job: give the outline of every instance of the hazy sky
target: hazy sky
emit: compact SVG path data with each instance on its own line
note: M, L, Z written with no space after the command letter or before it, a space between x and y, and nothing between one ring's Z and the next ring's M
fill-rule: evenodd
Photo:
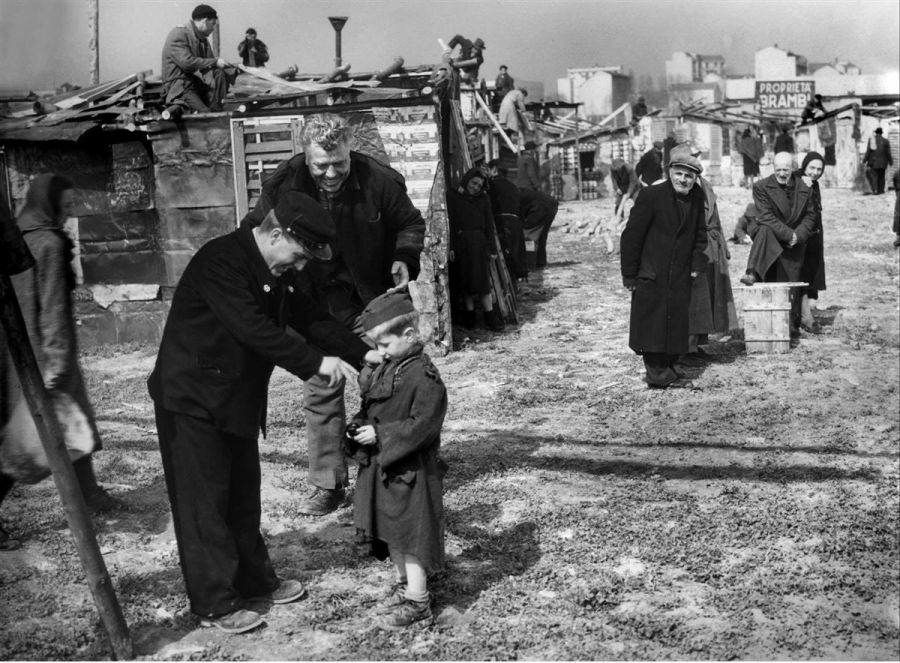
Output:
M441 58L437 38L448 40L456 33L484 39L487 46L481 75L493 79L500 64L506 64L517 79L545 82L547 94L555 92L555 82L570 67L623 65L625 71L660 78L667 60L676 49L725 56L728 73L752 73L754 51L775 43L815 61L846 59L858 64L866 74L900 70L900 2L896 0L653 0L211 0L220 17L222 53L226 59L237 60L236 46L247 27L254 26L271 51L270 70L278 71L296 63L303 72L327 72L334 64L334 34L326 16L349 15L342 37L344 62L352 65L354 71L374 71L387 65L399 54L411 65L434 63ZM88 0L0 0L0 88L46 90L65 82L88 84ZM147 68L159 74L161 47L169 28L188 20L196 0L99 0L100 81L113 80Z

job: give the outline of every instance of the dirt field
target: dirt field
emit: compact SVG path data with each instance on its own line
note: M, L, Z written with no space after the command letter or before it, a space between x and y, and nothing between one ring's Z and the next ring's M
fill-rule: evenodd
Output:
M263 527L278 572L310 583L308 599L269 610L267 627L239 637L201 628L187 609L158 455L151 406L143 384L156 348L111 348L83 358L107 447L97 457L98 475L125 507L95 520L99 541L141 658L157 660L607 659L896 660L900 655L900 466L898 256L889 227L894 197L825 190L824 196L828 285L816 314L825 331L786 355L747 355L737 339L712 345L718 358L695 370L697 390L649 391L642 382L642 362L627 349L628 300L617 267L597 241L555 230L549 238L550 265L522 288L521 325L502 334L457 332L457 351L437 360L451 399L445 433L448 570L433 587L437 625L398 633L378 630L367 610L389 584L389 566L358 555L351 543L351 512L346 508L322 520L299 516L295 507L307 489L300 384L277 372L271 389L270 438L262 444L264 495ZM0 659L105 659L110 653L51 482L15 489L3 506L3 522L24 540L20 551L0 554ZM750 198L747 190L723 187L718 194L727 232ZM609 213L609 199L563 205L557 224ZM735 284L748 248L731 246Z

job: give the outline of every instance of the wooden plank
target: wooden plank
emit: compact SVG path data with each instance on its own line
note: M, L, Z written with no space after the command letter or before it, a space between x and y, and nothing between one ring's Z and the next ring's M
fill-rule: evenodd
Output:
M285 133L291 131L291 122L285 121L283 122L261 125L255 125L245 124L244 129L244 135L249 136L256 134Z
M238 119L231 122L232 136L232 144L234 171L235 203L237 222L244 218L249 211L247 183L248 175L245 163L246 158L245 151L245 138L244 123Z
M244 147L244 151L246 155L264 154L280 152L286 152L293 153L293 146L294 144L292 140L277 140L279 141L254 142L246 143Z
M248 155L244 158L246 163L258 163L261 161L279 163L292 157L293 151L283 150L281 151L252 155Z

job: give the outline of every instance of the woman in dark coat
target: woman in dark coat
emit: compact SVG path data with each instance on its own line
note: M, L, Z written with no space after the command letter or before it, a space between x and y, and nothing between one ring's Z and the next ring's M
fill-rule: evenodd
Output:
M494 310L491 284L490 261L496 250L495 227L489 198L484 192L485 178L479 168L471 168L462 178L458 187L447 192L447 201L451 238L451 284L462 294L464 309L464 325L470 327L474 325L476 299L480 299L487 324L491 329L498 330L503 329L503 322L498 312Z
M799 169L794 173L794 177L802 179L811 191L812 206L815 210L814 227L806 243L806 249L800 275L800 280L809 284L802 292L800 327L809 333L819 333L820 329L811 311L810 299L818 300L818 291L826 289L825 275L821 193L818 181L824 172L824 157L816 152L808 152Z
M74 244L62 227L71 214L74 198L73 184L64 177L45 173L34 179L27 192L24 206L18 218L18 226L35 261L35 266L11 278L46 389L68 394L84 413L94 434L96 451L101 446L99 433L79 365L72 293L75 286L75 276L71 266ZM74 462L73 466L87 504L94 509L102 510L114 507L114 501L98 484L93 468L91 456L87 455ZM14 370L3 370L4 411L8 417L23 396L22 389ZM11 478L3 475L0 479L0 501L12 486Z
M690 352L700 352L699 346L708 343L708 334L719 333L727 333L738 326L729 271L730 254L723 233L717 205L717 197L709 181L700 176L698 183L703 192L705 200L705 225L707 237L706 253L708 261L706 270L693 280L690 307Z

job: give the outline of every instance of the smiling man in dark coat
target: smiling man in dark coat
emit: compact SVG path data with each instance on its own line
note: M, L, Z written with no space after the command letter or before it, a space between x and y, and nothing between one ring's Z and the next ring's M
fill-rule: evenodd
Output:
M306 116L301 134L303 152L282 163L265 183L256 206L247 216L245 223L257 223L289 191L299 191L316 198L329 212L336 233L333 257L313 264L304 273L311 288L320 294L330 313L360 336L364 335L358 318L367 303L391 288L405 286L419 272L419 258L424 242L425 222L407 194L403 175L373 158L351 149L353 130L344 118L333 114L323 113ZM346 418L343 383L331 387L315 376L304 383L304 408L309 460L309 480L313 490L297 509L306 515L322 516L335 510L343 503L348 479L347 465L342 449Z
M259 626L264 619L255 611L244 609L247 600L262 597L278 604L301 598L306 590L297 580L280 581L274 571L260 530L260 468L257 437L265 425L268 383L275 364L303 379L317 375L334 385L354 375L365 359L378 364L379 356L311 299L294 288L291 272L304 267L311 258L328 259L334 233L327 213L311 197L291 191L255 228L248 225L204 245L188 264L175 291L154 370L147 383L154 402L160 449L181 564L192 610L208 624L236 634Z
M675 147L670 154L669 180L644 189L638 196L621 237L621 269L624 285L632 294L629 345L636 353L643 356L648 386L652 388L691 387L691 383L680 376L673 367L679 356L689 350L689 302L693 279L705 268L707 264L704 195L697 181L703 168L687 147Z

